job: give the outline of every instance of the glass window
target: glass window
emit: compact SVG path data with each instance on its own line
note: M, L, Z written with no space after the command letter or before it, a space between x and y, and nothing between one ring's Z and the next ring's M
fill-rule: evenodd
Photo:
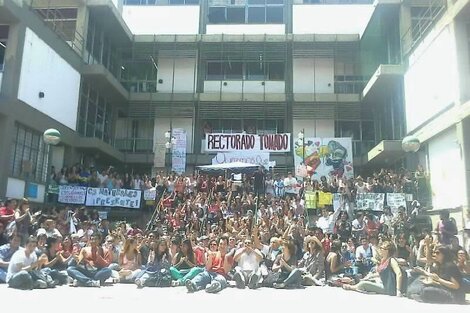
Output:
M283 23L283 8L281 7L267 7L266 10L266 23L272 23L274 24Z
M265 80L265 75L264 64L261 62L248 62L250 63L246 63L246 79L249 80Z
M241 62L226 62L224 68L225 79L241 80L243 76L243 63Z
M244 24L245 22L245 7L228 7L227 10L227 22L229 23L240 24Z
M225 11L226 11L225 7L210 7L209 9L209 13L208 20L209 18L209 23L213 24L226 23Z
M360 140L360 122L358 121L337 121L337 127L336 131L338 136L341 137L350 137L354 140Z
M372 121L363 121L362 124L362 140L371 140L375 141L375 137L374 122Z
M265 0L248 0L248 4L259 4L263 5L265 4Z
M172 5L180 5L185 4L185 1L183 0L169 0L169 4Z
M209 80L221 80L223 79L223 75L222 66L223 63L219 62L208 62L207 67L207 72L206 79Z
M265 7L248 7L248 23L257 24L264 24L266 20L265 13Z
M284 63L282 62L272 62L268 64L269 66L269 80L275 80L273 81L280 80L284 80Z

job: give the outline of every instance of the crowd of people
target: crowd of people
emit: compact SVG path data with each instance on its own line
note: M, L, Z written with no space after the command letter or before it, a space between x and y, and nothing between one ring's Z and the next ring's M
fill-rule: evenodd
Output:
M153 177L145 176L117 175L112 168L102 172L75 167L69 171L54 172L51 178L59 184L73 183L110 188L156 188L158 200L155 211L147 225L121 222L115 223L100 218L97 211L84 207L57 206L53 209L33 212L27 199L5 201L0 210L0 281L18 289L50 288L59 285L98 287L104 284L129 283L141 288L185 286L189 292L205 291L213 294L229 287L256 289L262 287L281 289L311 286L333 286L359 292L403 296L425 302L448 303L465 303L465 294L470 291L470 262L467 251L459 244L456 222L443 209L436 227L418 227L413 220L422 213L417 201L393 211L385 205L383 212L355 210L354 203L355 194L367 192L402 192L416 195L427 193L425 184L421 182L421 173L413 175L408 171L381 170L367 178L344 179L324 176L318 181L309 178L300 183L290 172L286 177L269 175L261 168L250 174L225 176L160 174ZM343 200L339 208L334 208L331 201L321 201L320 197L305 197L314 193L341 193Z

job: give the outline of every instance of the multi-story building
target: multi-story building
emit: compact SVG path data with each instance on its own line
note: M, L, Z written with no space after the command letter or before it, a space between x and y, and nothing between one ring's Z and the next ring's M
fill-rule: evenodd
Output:
M0 33L3 50L0 110L0 145L8 148L0 150L0 197L22 197L25 191L35 193L37 202L43 200L47 168L80 163L102 166L112 164L124 170L141 173L154 171L155 150L167 141L163 133L174 128L184 128L187 134L187 169L189 173L196 165L209 164L213 156L203 151L204 132L292 133L294 138L301 129L310 137L352 137L354 164L357 169L420 163L432 172L431 183L434 207L468 207L470 170L468 134L468 1L398 0L357 1L259 0L27 0L5 0L0 3ZM417 154L405 154L401 148L401 140L406 134L418 137L423 146ZM63 136L60 146L48 147L40 138L46 128L58 128ZM292 152L272 155L277 171L292 168L294 164Z

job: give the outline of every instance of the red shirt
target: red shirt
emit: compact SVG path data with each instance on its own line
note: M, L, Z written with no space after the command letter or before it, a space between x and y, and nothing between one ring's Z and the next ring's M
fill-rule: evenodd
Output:
M11 217L7 220L6 221L9 223L15 220L14 213L16 212L12 209L7 208L9 207L1 207L0 210L0 217L4 216L13 215L12 217ZM4 219L0 219L3 221L5 221L6 220Z

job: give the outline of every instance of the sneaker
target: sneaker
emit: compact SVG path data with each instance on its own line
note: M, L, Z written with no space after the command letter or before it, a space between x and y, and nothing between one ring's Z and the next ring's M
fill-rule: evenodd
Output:
M96 280L93 280L90 285L90 287L100 287L101 285L100 281Z
M245 288L245 284L244 277L240 274L242 273L236 272L233 277L233 279L236 283L236 287L240 289L244 289Z
M273 287L277 289L281 289L285 288L285 284L283 283L275 283L274 282Z
M38 289L46 289L48 286L46 282L42 280L37 280L34 285L35 288Z
M135 284L136 282L137 287L140 289L144 287L144 284L142 280L140 279L136 279Z
M222 288L221 289L221 284L217 281L213 281L210 285L206 287L205 291L208 293L215 293L219 292Z
M250 278L248 284L249 289L256 289L258 284L259 277L255 274L252 274Z
M180 282L178 281L172 281L171 284L172 287L176 287L180 286Z
M197 291L197 289L195 285L191 280L187 280L185 284L186 287L189 293L193 293L193 292Z

